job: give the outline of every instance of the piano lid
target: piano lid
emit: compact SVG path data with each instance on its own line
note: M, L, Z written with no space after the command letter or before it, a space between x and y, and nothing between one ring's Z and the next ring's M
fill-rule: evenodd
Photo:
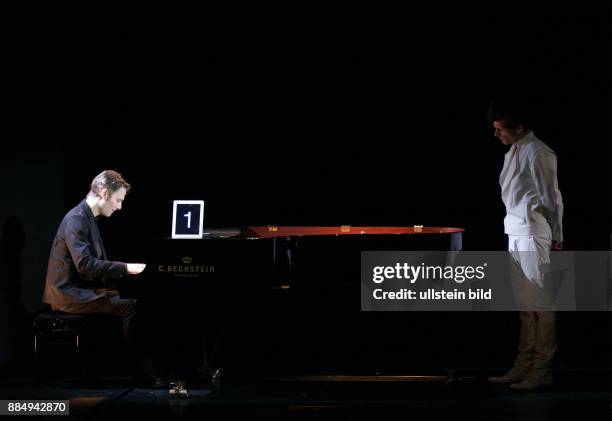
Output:
M424 234L450 234L464 232L464 228L444 227L425 227L421 226L403 227L367 227L346 225L344 226L253 226L247 227L244 235L248 238L270 238L296 236L324 236L347 235L401 235Z

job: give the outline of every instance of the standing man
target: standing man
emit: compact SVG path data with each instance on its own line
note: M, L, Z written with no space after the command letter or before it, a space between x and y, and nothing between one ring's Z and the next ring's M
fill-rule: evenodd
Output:
M68 313L102 313L116 315L122 319L125 337L130 342L134 342L129 333L130 323L135 313L136 300L120 298L118 292L111 284L112 280L123 276L141 273L146 264L117 262L108 260L100 235L96 221L99 216L110 217L116 210L121 210L124 199L131 186L115 171L105 170L93 179L90 190L86 198L66 214L61 223L54 239L49 258L43 302L50 304L53 309Z
M503 144L511 146L506 156L500 178L502 199L506 208L506 216L504 220L505 232L508 236L510 253L512 257L515 274L522 278L523 290L519 293L525 296L545 294L544 276L550 261L550 250L562 250L563 243L562 226L563 205L557 179L557 161L555 152L533 134L526 108L515 100L498 99L491 102L488 117L495 130L495 135ZM556 314L552 311L527 305L526 311L520 311L520 330L517 356L513 367L504 376L488 378L490 382L511 384L511 389L530 390L552 384L551 362L557 349Z

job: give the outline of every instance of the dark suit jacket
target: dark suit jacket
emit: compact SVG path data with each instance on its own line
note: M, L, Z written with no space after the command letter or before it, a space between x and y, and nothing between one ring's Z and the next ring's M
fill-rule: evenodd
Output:
M127 274L127 263L107 261L106 256L94 215L84 199L80 204L68 212L62 221L55 236L49 258L43 302L51 304L86 303L104 296L96 293L96 289L103 288L106 284L108 279L115 279Z

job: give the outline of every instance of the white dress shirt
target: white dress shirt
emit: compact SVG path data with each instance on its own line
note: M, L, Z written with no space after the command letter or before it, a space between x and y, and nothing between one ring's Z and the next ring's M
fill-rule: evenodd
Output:
M562 226L563 206L561 194L558 187L556 154L543 142L536 137L532 132L530 132L514 144L505 156L504 164L500 177L500 183L502 190L502 199L506 208L506 216L504 220L505 233L511 235L531 235L548 237L557 242L563 242Z

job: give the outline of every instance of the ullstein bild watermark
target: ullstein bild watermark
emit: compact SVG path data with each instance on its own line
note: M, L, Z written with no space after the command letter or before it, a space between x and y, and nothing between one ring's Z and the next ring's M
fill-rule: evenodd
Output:
M612 309L612 251L551 252L550 260L545 261L533 252L479 251L450 252L442 251L420 251L400 252L368 251L361 254L361 311L575 311L604 311Z

